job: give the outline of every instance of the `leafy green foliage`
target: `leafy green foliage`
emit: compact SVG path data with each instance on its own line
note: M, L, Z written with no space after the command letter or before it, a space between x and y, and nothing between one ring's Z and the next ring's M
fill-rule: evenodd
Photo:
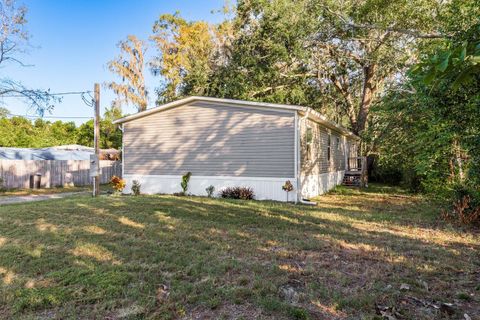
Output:
M480 72L480 24L476 24L466 31L459 34L454 41L447 43L446 48L437 49L435 53L427 59L418 64L411 72L427 85L431 85L448 79L453 80L452 89L457 90L463 85L467 85L473 81Z
M153 40L159 52L154 60L154 69L163 79L163 85L158 91L158 102L164 102L188 95L203 95L309 106L315 108L338 122L348 126L356 133L363 132L370 117L370 109L377 102L404 76L407 68L433 44L455 32L471 26L480 10L473 0L444 2L426 0L362 1L350 0L346 1L278 0L271 1L255 0L237 2L234 14L218 25L209 25L201 21L187 22L178 14L161 16L154 26ZM445 56L440 69L446 68Z
M466 225L480 225L480 206L472 201L472 198L467 195L455 201L454 202L451 210L447 210L443 211L442 216L445 220Z
M141 185L138 180L133 180L132 183L131 192L132 190L133 195L138 196L141 194Z
M205 189L207 193L207 195L209 198L213 197L213 194L215 190L215 187L212 185L209 186Z
M0 193L3 192L7 191L7 190L4 184L4 179L0 177Z
M9 118L0 116L0 146L5 147L14 147L37 148L70 144L78 144L93 147L93 120L90 120L83 124L77 127L74 122L65 122L59 121L51 122L40 118L32 121L23 117L15 117ZM121 147L121 131L111 122L122 115L116 110L107 110L103 118L100 123L100 147L105 149L109 148L113 148L117 149Z
M309 20L312 16L308 13L308 7L305 1L239 1L233 21L234 35L227 64L220 66L212 77L209 90L210 95L271 102L309 105L319 98L314 89L308 82L308 53L305 49L305 41L314 29Z
M426 191L440 198L458 201L463 198L456 195L456 189L459 185L473 190L478 194L480 182L480 76L473 58L478 54L474 46L480 41L478 25L468 30L460 33L446 43L442 43L413 68L406 83L401 85L399 90L386 96L374 109L374 116L370 124L368 142L377 154L378 164L384 170L401 174L403 179L413 190L418 189Z
M73 122L64 122L58 121L52 122L46 121L42 119L38 119L32 122L28 119L21 117L14 117L9 119L5 118L0 118L0 146L9 147L43 147L68 144L73 144L77 143L77 128Z
M213 25L203 21L186 21L178 13L172 14L162 14L154 24L151 39L159 54L150 62L153 73L163 78L162 84L157 90L158 95L157 103L164 103L186 95L207 95L208 80L212 73L215 66L221 63L221 50L226 39L226 35L229 30L228 26L224 24Z
M186 194L188 189L188 185L190 180L190 178L192 174L191 172L187 172L186 174L182 176L181 185L181 189L182 187L183 194Z

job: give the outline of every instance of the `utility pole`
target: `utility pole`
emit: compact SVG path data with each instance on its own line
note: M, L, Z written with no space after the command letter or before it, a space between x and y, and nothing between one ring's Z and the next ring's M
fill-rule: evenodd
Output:
M92 163L95 167L92 169L96 171L94 175L93 196L95 197L99 195L100 179L99 157L100 153L99 143L100 129L100 86L97 82L94 85L94 107L95 111L94 124L94 141L95 159L94 163Z

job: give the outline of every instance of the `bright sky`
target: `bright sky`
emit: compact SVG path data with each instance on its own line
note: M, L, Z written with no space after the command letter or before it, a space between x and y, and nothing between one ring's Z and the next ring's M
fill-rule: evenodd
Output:
M222 15L211 13L223 7L224 0L179 0L175 1L161 0L104 0L100 1L90 0L65 1L55 0L17 0L27 6L28 30L32 37L30 42L33 47L27 54L21 57L22 62L34 66L25 68L15 65L2 69L10 78L21 81L25 85L33 88L44 89L50 88L51 92L59 92L93 90L94 82L105 83L115 78L107 69L107 62L120 53L116 45L128 35L133 34L144 40L148 40L154 22L160 14L180 11L181 15L188 20L203 20L214 22L222 20ZM64 96L62 103L57 104L52 114L45 114L46 118L53 116L86 117L92 116L93 110L84 104L79 96ZM27 115L35 115L34 110L29 110L29 106L14 98L3 98L4 106L14 114ZM150 106L154 105L154 89L160 82L159 77L153 77L147 70L146 83L150 93ZM112 92L102 86L101 93L102 115L105 108L110 106L114 96ZM135 113L134 107L122 107L125 113ZM77 123L85 122L89 119L59 119L75 121ZM155 53L155 49L150 47L146 55Z

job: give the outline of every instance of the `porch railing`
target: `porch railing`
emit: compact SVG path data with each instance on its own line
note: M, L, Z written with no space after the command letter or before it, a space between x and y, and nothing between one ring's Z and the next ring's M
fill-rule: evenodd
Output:
M368 185L367 162L367 157L349 157L347 163L347 169L345 175L346 176L344 182L355 182L354 184L359 186L364 187Z

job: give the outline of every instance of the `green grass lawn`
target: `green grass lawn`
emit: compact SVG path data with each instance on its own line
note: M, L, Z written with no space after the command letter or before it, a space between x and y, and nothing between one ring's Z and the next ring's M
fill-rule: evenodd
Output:
M70 318L95 319L218 319L381 319L380 312L402 319L437 319L448 316L435 307L456 313L451 318L460 319L465 312L473 319L480 319L480 238L478 234L466 232L437 220L439 209L424 199L406 194L399 189L374 186L365 192L343 188L317 199L317 207L255 201L234 201L193 197L154 196L126 197L102 196L96 199L83 195L64 199L0 207L0 317L30 319ZM451 308L440 307L442 303L453 303Z

